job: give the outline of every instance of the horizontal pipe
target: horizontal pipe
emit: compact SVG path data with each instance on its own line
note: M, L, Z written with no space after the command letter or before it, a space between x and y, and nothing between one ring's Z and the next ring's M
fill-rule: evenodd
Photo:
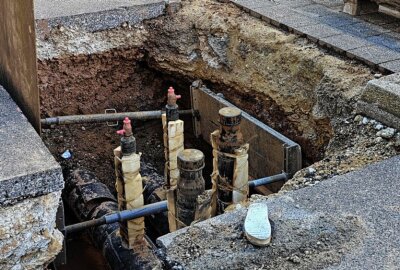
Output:
M76 232L96 226L129 220L135 219L141 217L160 213L168 210L167 205L167 201L161 201L156 203L146 205L140 208L130 210L126 210L103 216L103 217L71 225L65 227L65 235ZM286 181L288 178L288 174L282 172L281 174L249 181L249 187L253 188L259 186L269 184L280 181Z
M281 181L285 181L288 180L288 174L286 173L283 173L279 174L267 177L249 181L249 187L252 188L269 184Z
M111 214L106 215L100 218L95 219L75 224L66 226L64 231L65 235L93 227L102 225L107 224L129 220L150 215L159 213L164 212L168 210L167 205L167 201L156 202L158 203L149 204L137 209L125 210Z
M71 124L94 123L109 122L116 121L120 121L127 117L133 120L146 120L159 119L164 112L161 110L156 111L144 111L134 112L116 113L100 114L78 115L61 116L41 119L41 125L64 125ZM181 115L195 115L195 111L190 109L188 110L180 110L179 113Z

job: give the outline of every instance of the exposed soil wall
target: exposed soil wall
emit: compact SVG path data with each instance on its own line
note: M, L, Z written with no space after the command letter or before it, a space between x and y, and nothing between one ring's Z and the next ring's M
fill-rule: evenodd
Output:
M182 10L173 16L160 18L147 23L149 37L146 42L150 66L167 73L199 78L209 82L212 89L224 93L227 99L245 109L274 128L301 144L306 158L315 161L322 157L324 150L333 134L332 119L351 113L354 99L360 92L368 80L372 78L370 70L326 54L303 39L282 32L256 19L244 14L232 5L219 3L211 0L204 1L185 1Z
M74 55L62 58L43 60L39 60L38 65L41 94L41 102L42 116L50 116L79 114L102 113L108 108L115 108L118 112L133 111L149 109L155 106L160 106L163 101L162 91L163 81L160 75L143 67L137 62L141 54L137 49L117 49L110 51L87 55Z

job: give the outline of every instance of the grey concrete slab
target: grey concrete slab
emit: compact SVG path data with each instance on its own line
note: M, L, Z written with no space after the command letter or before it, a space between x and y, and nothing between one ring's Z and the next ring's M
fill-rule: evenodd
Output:
M371 118L375 119L388 126L393 128L400 129L400 118L384 110L379 107L379 104L371 103L360 101L358 101L357 104L356 108L356 112L357 114L361 114Z
M163 0L95 0L34 0L35 8L35 19L49 19L53 18L71 16L83 14L93 13L110 10L119 9L129 8L129 7L146 5L164 2Z
M50 27L59 25L63 25L67 27L78 27L90 31L99 31L117 27L126 22L132 24L136 24L146 19L154 18L163 14L165 10L166 4L164 0L104 0L100 1L94 0L87 0L83 1L77 0L57 1L43 0L35 0L35 17L37 21L46 21Z
M309 5L315 3L311 0L274 0L277 2L284 8L286 6L291 8L295 8Z
M333 8L338 7L342 7L344 5L343 0L313 0L313 2L319 4L323 5L327 7Z
M400 53L389 49L390 48L374 45L372 46L362 47L355 49L354 49L347 51L347 55L351 58L355 58L360 60L370 65L374 65L382 63L396 60L400 59Z
M390 75L382 78L369 81L365 89L362 94L360 99L365 102L379 104L379 107L390 113L395 115L400 118L400 73Z
M349 50L367 46L373 45L364 39L363 39L346 34L342 34L340 35L332 36L320 39L319 44L326 47L334 49L336 51L347 51Z
M367 23L363 22L362 22L354 24L341 26L340 26L336 28L350 35L356 36L362 38L366 38L372 36L378 35L391 31L388 29L382 28L382 27Z
M357 104L357 110L358 112L380 121L386 125L400 129L400 73L390 75L382 78L369 81L360 98Z
M400 198L399 193L400 155L388 160L368 166L361 170L332 178L310 187L274 196L263 202L268 205L270 219L273 225L273 233L271 245L264 247L253 247L244 237L242 231L246 210L242 209L197 224L191 227L159 238L157 242L162 248L168 262L174 262L181 265L184 269L214 269L312 269L361 270L396 269L400 262Z
M383 46L395 51L400 52L400 33L396 33L390 32L391 33L387 33L375 36L369 37L368 36L367 40L377 45Z
M64 184L61 168L50 153L42 141L40 137L29 123L24 115L5 90L0 86L0 168L0 206L13 204L25 198L41 196L53 192L61 190Z
M400 72L400 60L393 60L395 61L391 61L379 64L379 67L384 68L382 69L387 70L395 73Z
M238 5L249 8L255 8L269 6L274 6L279 5L279 3L275 1L265 0L232 0L232 2Z
M304 26L302 27L296 28L295 33L297 34L301 34L306 35L308 39L312 40L313 42L317 42L322 38L324 38L343 34L341 31L326 25L321 24L317 24L317 25Z
M279 19L279 23L283 26L287 27L290 31L295 31L293 30L303 26L306 26L315 25L319 23L311 18L309 18L302 16L295 14L297 15L287 16L283 17Z
M372 23L378 25L384 25L399 22L400 20L400 19L381 13L378 12L378 13L367 14L359 16L359 18L367 22Z
M317 19L320 23L330 25L328 26L335 27L340 27L357 23L362 22L362 21L356 18L346 14L339 13L331 16L327 16L319 17Z
M276 26L280 26L280 23L283 18L288 17L298 16L298 13L291 9L281 9L283 8L279 6L271 7L267 6L263 6L256 9L256 11L263 20Z
M312 5L309 5L296 8L296 11L309 17L315 17L332 16L337 14L337 12L336 12L331 9L327 8L328 7L321 5L316 4Z

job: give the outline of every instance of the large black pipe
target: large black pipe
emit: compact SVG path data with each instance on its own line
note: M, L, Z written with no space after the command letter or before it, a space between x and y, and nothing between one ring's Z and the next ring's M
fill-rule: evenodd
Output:
M118 204L106 185L97 181L96 177L93 173L83 170L75 170L66 180L66 185L64 193L64 199L69 205L71 209L79 220L85 221L88 234L91 238L95 246L100 250L107 261L111 270L135 270L160 269L156 267L161 264L154 252L153 245L150 240L145 241L130 249L125 246L120 236L119 229L118 216L125 216L118 212ZM106 220L110 217L115 217L115 220ZM77 227L76 224L71 226L72 228ZM146 214L141 211L140 215ZM132 215L127 217L136 218Z
M99 218L75 224L71 225L65 227L64 233L67 234L76 232L84 230L92 227L124 221L151 215L160 213L168 210L167 205L167 201L160 201L160 202L149 204L137 209L127 210L122 211L106 215ZM259 186L274 183L280 181L286 181L288 178L288 174L282 173L277 175L249 181L249 187L253 188Z
M41 119L41 125L64 125L71 124L94 123L109 122L116 121L120 121L127 117L133 120L145 120L160 119L163 113L162 109L157 111L148 111L132 112L118 113L100 114L78 115L61 116L49 118ZM195 110L180 110L179 113L181 115L195 115Z

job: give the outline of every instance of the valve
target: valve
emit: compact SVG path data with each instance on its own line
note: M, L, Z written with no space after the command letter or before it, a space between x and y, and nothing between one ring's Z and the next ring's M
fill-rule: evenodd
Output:
M126 137L132 136L133 134L132 130L131 121L128 117L124 117L126 118L123 120L124 125L122 130L118 130L117 133L117 134L122 135Z
M167 96L168 100L167 102L169 106L173 106L177 105L176 103L178 98L179 100L181 97L181 95L177 95L176 96L175 91L173 87L169 87Z
M122 130L118 130L116 134L122 135L120 145L121 143L121 149L122 155L127 156L136 153L136 140L134 136L133 135L131 121L128 117L125 117L124 122L123 120L124 125Z
M166 114L168 123L170 121L174 121L179 120L179 113L178 109L177 100L181 98L181 95L176 95L173 87L169 87L167 97Z

